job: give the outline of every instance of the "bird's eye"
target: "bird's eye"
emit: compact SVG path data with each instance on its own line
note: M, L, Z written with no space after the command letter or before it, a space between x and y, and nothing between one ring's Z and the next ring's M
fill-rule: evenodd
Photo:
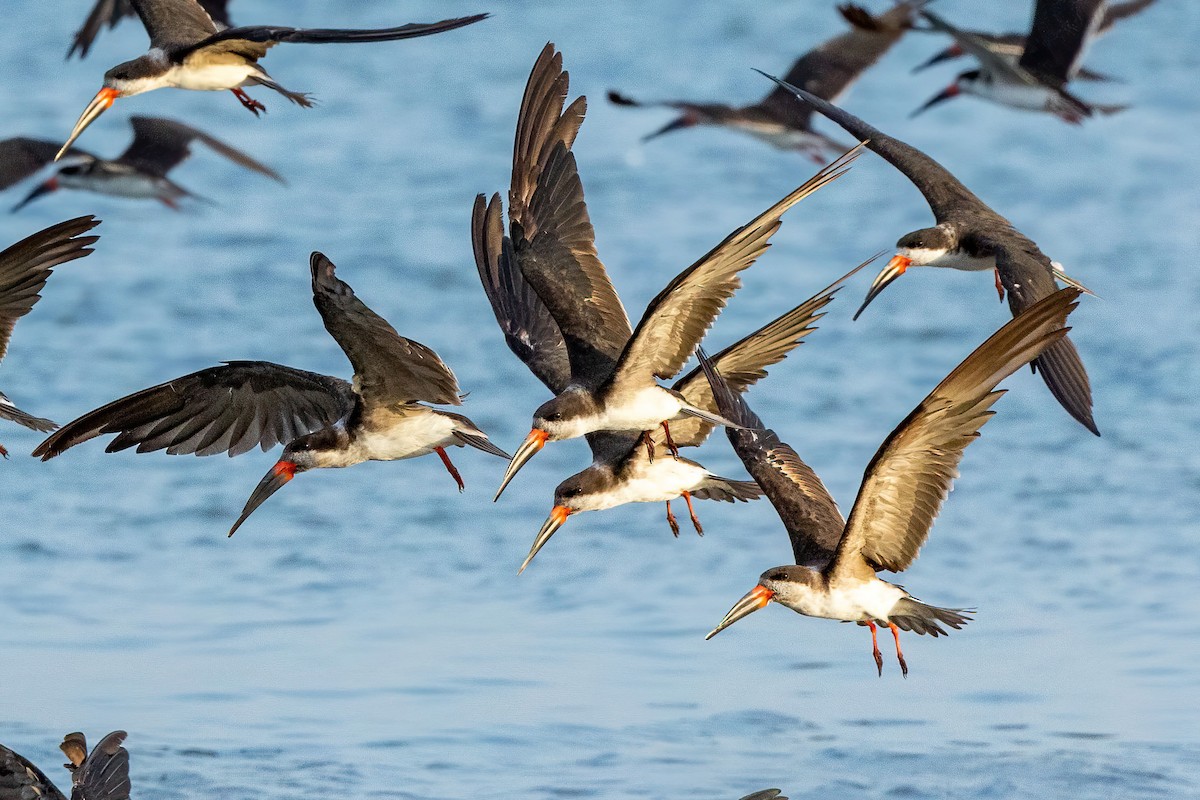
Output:
M574 487L569 490L568 495L573 497L575 496L579 496L583 494L583 487Z
M562 414L559 412L555 412L545 417L549 421L556 422L562 420Z

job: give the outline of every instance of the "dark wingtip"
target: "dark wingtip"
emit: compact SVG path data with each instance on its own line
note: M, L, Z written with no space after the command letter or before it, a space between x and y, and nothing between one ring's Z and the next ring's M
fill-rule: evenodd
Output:
M630 107L639 105L639 103L631 98L616 91L611 89L607 91L606 96L610 103L621 106L628 106Z

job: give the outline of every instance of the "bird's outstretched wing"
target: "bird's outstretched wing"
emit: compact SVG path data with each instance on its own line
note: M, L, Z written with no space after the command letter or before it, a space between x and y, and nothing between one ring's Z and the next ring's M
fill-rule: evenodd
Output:
M336 276L334 264L320 252L314 252L310 259L314 304L321 315L327 330L347 355L355 371L354 388L370 406L379 407L422 401L438 404L461 405L459 386L454 375L433 350L422 344L399 335L389 323L370 309L356 297L351 287Z
M500 196L496 194L486 204L483 195L477 196L472 215L472 239L477 267L484 289L510 350L556 395L569 384L571 375L566 346L562 334L546 306L528 284L517 265L512 243L504 234Z
M0 191L28 177L53 161L59 148L54 142L24 137L18 137L0 141ZM66 152L65 157L91 161L96 157L83 150L72 148Z
M171 53L188 48L217 34L217 26L197 0L127 0L142 21L150 39L151 47Z
M860 140L866 142L866 147L881 156L909 179L922 194L939 222L956 212L967 211L978 214L985 214L1004 221L946 169L923 152L877 129L850 113L802 89L785 83L766 73L760 73L793 92L800 102L806 103Z
M40 293L54 268L64 263L84 257L93 252L91 247L100 237L82 235L99 225L100 221L89 215L54 225L10 246L0 253L0 360L6 353L13 329L18 319L28 313L40 298Z
M1002 327L952 371L885 440L869 464L829 574L834 577L869 576L878 570L903 571L915 560L957 475L965 448L979 436L979 430L994 413L990 408L1003 393L994 389L1003 380L1066 335L1065 319L1077 304L1080 291L1070 287L1045 298Z
M67 424L37 447L32 455L47 460L80 443L101 435L118 434L105 449L110 453L135 446L139 454L164 449L170 454L210 455L225 452L234 457L258 446L265 450L336 423L352 411L357 400L348 381L262 361L235 361L193 373L118 399Z
M149 174L162 177L189 156L191 142L199 141L234 163L283 183L283 179L278 173L247 155L202 131L175 120L157 117L135 116L130 119L134 132L134 139L127 149L116 160Z
M522 100L515 139L509 215L513 254L522 275L552 315L565 341L573 381L596 385L610 373L631 333L628 317L597 254L582 185L571 147L586 110L586 101L581 96L564 109L570 78L562 68L562 56L548 43L535 63Z
M1077 75L1088 46L1098 33L1103 23L1106 0L1037 0L1033 21L1019 65L1047 85L1062 88Z
M701 355L701 363L711 387L719 413L738 424L740 428L727 428L727 433L736 453L779 514L789 535L796 563L820 570L830 561L843 534L845 523L836 504L817 474L751 410L739 392L726 381L713 362Z
M250 58L261 58L269 48L282 43L368 43L413 38L436 34L463 27L485 19L490 15L485 13L431 23L412 23L397 27L378 29L301 29L279 26L245 26L229 28L181 44L185 45L168 48L172 59L180 62L199 50L210 48L239 53Z
M854 4L839 6L839 11L851 25L851 29L825 41L796 60L784 78L785 82L804 89L826 100L835 101L869 68L873 65L910 29L914 12L921 2L898 2L889 10L877 16ZM776 87L758 103L779 118L787 119L792 126L808 129L813 109L796 104L791 93L782 87Z
M850 164L861 152L861 144L829 164L814 176L746 225L736 230L701 259L675 277L648 305L642 318L622 353L612 379L614 385L638 386L652 384L655 378L669 379L680 371L728 300L741 285L739 273L752 265L769 246L770 237L780 228L782 214L801 200L843 175Z
M801 304L709 358L725 383L739 395L767 375L766 368L782 360L815 329L814 323L824 315L823 310L846 280L871 262L874 258L865 262ZM697 366L673 384L672 389L681 393L689 404L712 413L719 413L710 383L702 366ZM714 424L699 417L690 416L670 423L673 442L678 446L699 446L714 428ZM662 435L656 430L653 435L656 442Z

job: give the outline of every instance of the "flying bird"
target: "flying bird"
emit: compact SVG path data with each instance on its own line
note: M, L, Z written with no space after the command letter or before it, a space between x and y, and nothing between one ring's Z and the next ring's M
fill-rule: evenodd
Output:
M85 216L54 225L30 236L0 252L0 361L6 354L15 323L30 311L40 298L40 293L55 267L88 255L99 236L83 236L101 222L92 216ZM52 420L32 416L18 408L0 391L0 419L10 420L35 431L46 432L54 430L57 426ZM0 456L7 458L8 452L0 445Z
M263 361L233 361L169 381L114 401L67 424L37 447L33 454L46 460L99 435L118 434L107 446L106 453L136 447L139 454L164 449L170 454L238 455L260 446L264 452L279 443L286 444L280 459L258 484L230 532L230 537L257 507L300 472L318 468L343 468L370 460L391 461L437 453L461 490L465 484L446 452L447 447L468 445L507 460L508 454L493 445L468 417L424 405L461 405L457 378L432 349L400 335L356 297L351 287L336 277L334 264L318 252L310 260L314 304L331 336L344 351L354 369L353 382Z
M928 203L938 224L903 235L897 242L897 253L877 276L855 318L891 283L913 266L946 267L970 271L993 271L1002 301L1006 293L1013 316L1056 290L1055 277L1087 292L1081 284L1067 276L1033 242L971 192L947 170L923 152L876 129L855 116L811 94L767 75L772 80L790 89L799 98L855 136L868 141L866 146L889 162L916 186ZM1046 349L1032 364L1056 399L1071 416L1097 436L1099 432L1093 417L1091 389L1087 373L1072 342L1066 337Z
M136 12L130 0L98 0L82 26L74 35L71 47L66 55L68 60L77 53L81 59L86 57L96 37L105 26L111 29L125 18L135 16ZM209 15L218 31L232 26L227 9L229 0L199 0L200 7Z
M387 29L301 29L277 26L232 27L220 30L196 0L128 0L144 24L152 46L147 54L113 67L105 73L102 87L86 108L56 158L60 158L91 123L120 98L168 87L202 91L230 90L248 110L256 115L266 107L246 94L241 87L261 86L274 90L299 106L309 107L313 104L307 94L289 91L276 82L258 63L272 46L282 43L353 43L386 41L431 35L455 29L483 20L487 13L426 24L414 23Z
M968 610L935 607L918 601L903 588L875 576L879 571L902 572L914 562L951 487L965 450L994 412L990 408L1004 393L995 386L1064 335L1066 318L1075 307L1080 291L1071 286L1037 302L1000 329L950 373L885 440L869 464L848 519L844 520L818 475L750 410L738 393L730 389L708 360L703 358L720 410L743 426L727 431L735 450L777 510L790 536L795 563L766 570L755 587L735 604L707 639L774 600L803 615L863 624L871 630L874 660L881 676L883 664L877 641L877 624L889 628L895 639L897 658L904 676L909 671L900 646L900 630L940 636L969 622Z
M79 732L69 733L59 746L70 762L64 765L71 772L72 782L71 800L129 800L131 786L129 776L129 754L122 744L127 735L124 731L114 731L105 736L89 755L84 734ZM10 800L66 800L65 796L36 765L4 745L0 745L0 797Z
M787 91L777 88L756 103L742 106L682 100L642 102L615 91L608 92L610 102L623 106L663 106L678 110L680 115L643 139L648 140L669 132L700 125L723 126L744 132L782 149L801 151L818 163L824 163L829 152L844 152L847 147L814 130L812 111L795 104ZM852 28L824 42L797 59L784 80L830 100L838 99L870 67L874 64L911 28L914 12L923 2L898 2L890 10L877 16L854 4L839 5L838 10Z
M995 34L979 31L963 32L968 33L980 44L1011 63L1016 64L1024 52L1028 38L1026 32L1013 32L1001 34ZM1107 5L1103 10L1096 34L1101 35L1107 33L1115 23L1139 13L1152 4L1155 0L1130 0L1126 2ZM919 72L933 65L962 57L968 52L960 43L956 42L913 69L914 73ZM1075 76L1075 80L1101 81L1112 80L1108 76L1080 67ZM937 28L930 28L932 32Z
M692 504L692 498L732 502L756 499L762 492L754 482L715 476L697 462L681 457L672 458L662 435L652 435L653 450L646 451L635 434L595 433L587 435L594 462L586 469L562 481L554 491L554 505L519 571L523 571L570 515L636 502L666 502L667 521L675 537L680 530L669 502L682 496L697 534L704 532ZM504 236L499 198L486 205L481 194L476 200L472 221L473 239L480 278L509 347L552 392L571 381L565 341L548 309L526 282L511 257L512 241ZM780 361L806 338L842 283L862 268L865 263L803 303L718 353L714 358L737 392L744 391L766 375L766 368ZM715 414L716 408L711 389L701 370L697 367L670 387L691 404ZM701 445L715 425L696 416L672 424L673 439L678 448Z
M913 116L961 94L969 94L1018 109L1048 112L1069 123L1078 124L1097 113L1111 114L1126 108L1119 105L1089 104L1070 93L1065 87L1079 72L1085 52L1100 25L1105 0L1038 0L1031 29L1020 56L1015 62L999 53L984 40L969 32L959 30L931 11L921 12L933 28L950 34L961 47L979 60L979 68L963 72L946 88L913 112Z
M135 116L130 119L135 138L125 151L115 159L103 159L73 147L67 156L73 163L63 164L55 174L37 186L11 210L16 211L39 197L61 189L80 189L113 196L156 200L177 211L180 199L198 196L168 179L167 174L189 157L193 142L200 142L238 165L284 183L279 174L249 156L202 131L180 122L166 118ZM19 137L0 141L0 189L5 189L31 175L53 161L58 145L52 141Z
M662 427L667 448L677 452L667 423L692 416L723 425L722 418L688 403L682 395L655 382L678 374L728 299L741 285L739 274L765 252L785 210L843 174L847 166L861 151L861 145L841 157L679 274L651 301L635 331L631 327L624 309L595 250L594 236L572 148L586 109L586 99L580 96L563 111L570 80L553 45L546 45L532 70L518 117L509 205L509 237L505 250L553 320L565 343L559 363L566 372L545 383L558 387L556 396L535 410L531 432L514 455L497 492L497 499L522 466L547 443L603 431L639 433Z

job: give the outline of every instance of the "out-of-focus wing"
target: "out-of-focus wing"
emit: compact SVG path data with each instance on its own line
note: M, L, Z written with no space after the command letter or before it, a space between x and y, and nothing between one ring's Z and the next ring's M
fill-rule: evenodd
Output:
M135 135L132 143L117 161L134 167L143 172L162 177L189 156L191 142L199 141L236 164L274 179L282 183L283 179L278 173L242 152L195 128L174 120L157 117L134 116L131 120Z
M17 137L0 141L0 189L4 189L32 175L46 165L52 162L59 148L54 142L23 137ZM95 160L94 156L84 151L73 148L67 151L65 157Z
M1101 28L1106 0L1037 0L1033 22L1019 65L1047 85L1061 88L1076 75L1089 45Z
M71 800L129 800L131 786L129 776L129 753L122 745L127 735L124 731L114 731L105 736L96 746L81 765L75 765L71 772L73 785ZM62 748L71 757L68 747L75 747L65 739ZM78 735L82 739L82 734L69 734L68 738Z

